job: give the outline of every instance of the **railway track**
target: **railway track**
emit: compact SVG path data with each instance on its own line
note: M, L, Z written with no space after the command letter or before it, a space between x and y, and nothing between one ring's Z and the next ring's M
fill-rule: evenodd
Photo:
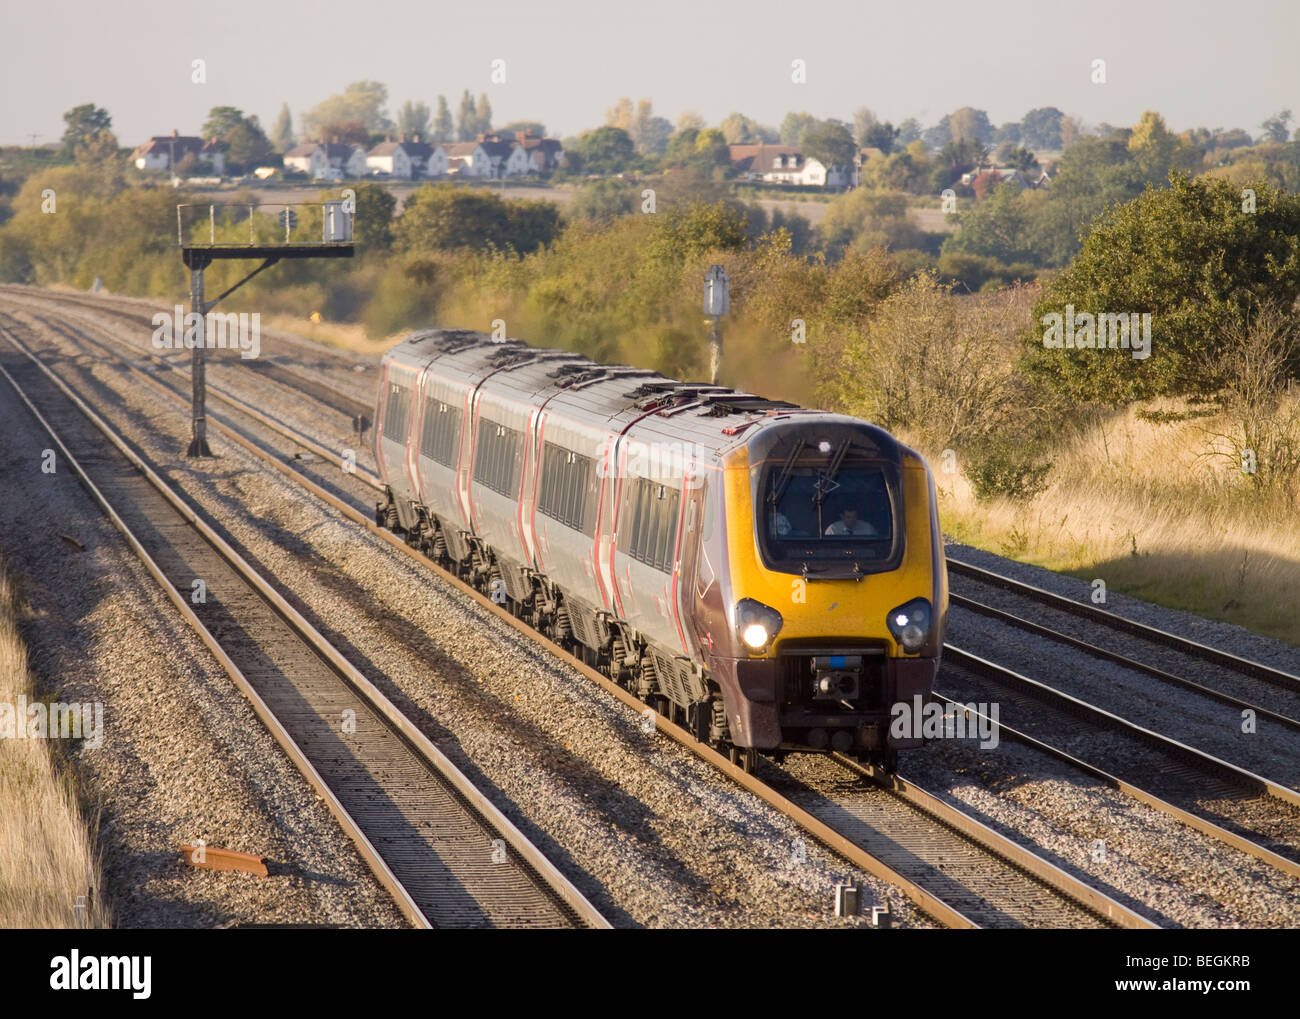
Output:
M8 330L0 330L6 342L0 350L0 374L42 427L67 464L251 704L256 713L349 835L361 856L413 925L420 927L609 927L608 922L564 875L408 719L189 506L136 451ZM195 578L202 578L210 597L194 606L186 596Z
M1013 612L952 591L952 603L1101 658L1242 709L1251 709L1287 728L1300 730L1300 676L1189 639L1119 615L1089 603L1081 602L966 563L951 556L947 558L949 573L971 584L1007 593L1019 605L1026 605L1064 617L1073 617L1160 650L1153 656L1145 655L1141 659L1106 648L1056 628L1028 620L1025 613ZM1196 681L1172 673L1151 658L1168 662L1170 650L1192 663L1215 667L1214 671L1203 669L1201 678ZM1266 694L1273 702L1265 706L1259 701Z
M1042 683L947 644L943 669L933 699L958 705L997 702L1003 715L1010 714L1018 720L1014 729L998 719L1001 735L1019 740L1072 765L1189 826L1294 877L1300 877L1300 795L1292 789L1141 726ZM954 668L962 674L961 689L939 690L939 684L955 682ZM1277 834L1260 831L1271 826Z
M669 735L796 822L805 832L855 865L898 886L920 908L943 925L955 927L1059 926L1072 927L1153 927L1152 921L912 784L865 769L844 757L836 768L854 777L854 787L829 798L790 786L794 799L762 780L749 775L661 715L655 718L656 730ZM643 715L649 711L646 705L394 536L376 525L363 509L308 477L283 449L270 450L215 416L210 421L213 430L250 452L353 521L423 565ZM84 347L87 343L129 365L146 384L184 405L189 400L183 368L159 357L173 372L147 372L113 347L36 316L44 326ZM227 405L291 446L305 446L340 469L344 458L227 393ZM349 484L371 493L383 490L377 479L364 473L350 476ZM173 373L178 379L175 387L162 380ZM863 786L862 777L872 778L874 784Z
M352 421L365 421L367 428L373 409L372 403L345 392L321 380L312 378L270 358L260 357L241 360L241 365L287 389L302 393L345 416ZM116 318L129 324L133 331L145 335L151 335L154 328L149 313L143 310L136 312L112 306L111 302L74 294L61 294L56 298L31 293L24 288L12 286L0 286L0 295L31 305L71 305L96 313ZM318 369L325 366L317 364Z

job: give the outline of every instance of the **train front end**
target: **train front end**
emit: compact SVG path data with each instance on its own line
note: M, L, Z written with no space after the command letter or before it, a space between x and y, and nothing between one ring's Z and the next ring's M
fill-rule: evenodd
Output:
M723 483L728 539L728 640L715 643L712 665L726 692L731 739L737 746L764 749L839 751L890 763L896 751L921 744L917 710L932 688L938 668L948 602L947 579L932 475L924 459L881 429L850 417L811 414L779 419L759 428L724 460Z

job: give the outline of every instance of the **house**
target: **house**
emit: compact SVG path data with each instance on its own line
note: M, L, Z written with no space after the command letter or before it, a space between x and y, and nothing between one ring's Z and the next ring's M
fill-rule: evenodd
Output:
M371 149L365 159L369 170L382 172L401 179L443 176L446 172L447 153L442 146L421 142L419 136L415 134L409 141L404 134L398 142L389 139Z
M812 157L806 157L797 146L761 143L757 144L735 144L728 146L733 170L746 180L768 183L791 184L801 186L819 186L842 187L851 182L852 168L833 168L829 171L820 161Z
M985 181L981 182L983 187L995 186L1005 183L1011 183L1015 185L1021 190L1038 186L1036 182L1032 181L1022 172L1014 168L983 167L961 175L961 183L971 187L979 178L984 177Z
M532 165L528 172L546 173L563 166L565 158L561 142L554 138L544 138L530 132L520 132L515 133L516 143L523 149Z
M457 142L447 144L444 148L447 155L448 167L447 172L458 176L469 177L483 177L490 176L490 161L485 153L480 152L478 142Z
M358 179L365 175L367 167L367 154L361 146L339 143L336 139L330 143L309 141L297 145L284 155L284 165L308 174L314 179Z
M224 153L219 142L214 139L205 140L194 136L180 136L174 128L169 136L154 136L134 150L131 157L136 167L141 170L172 170L188 156L192 156L201 164L207 164L213 174L220 175L224 173Z

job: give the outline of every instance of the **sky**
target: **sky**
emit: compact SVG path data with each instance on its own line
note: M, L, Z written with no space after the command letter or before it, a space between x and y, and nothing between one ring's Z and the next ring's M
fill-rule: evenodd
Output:
M455 111L462 89L488 93L497 125L518 119L539 120L561 138L598 125L620 96L652 99L656 113L675 122L681 111L695 111L714 124L734 110L775 127L789 110L850 121L860 105L895 123L914 116L926 127L963 105L986 110L994 124L1018 120L1032 107L1054 106L1090 124L1132 125L1146 108L1160 111L1171 128L1240 127L1257 136L1261 120L1284 108L1300 112L1300 3L1295 0L1188 0L1160 3L1149 0L982 0L878 3L861 0L689 2L662 0L642 6L583 0L496 0L335 2L122 0L101 2L0 0L0 144L50 143L62 136L64 111L87 101L109 109L120 144L133 146L158 133L197 134L211 106L228 105L259 115L267 130L286 101L299 128L301 113L354 80L377 80L388 86L390 116L408 99L434 104L443 93ZM206 83L191 81L193 60L205 61ZM806 82L791 81L794 60L806 61ZM505 83L491 82L494 60L505 60ZM1105 83L1092 82L1094 60L1105 60Z

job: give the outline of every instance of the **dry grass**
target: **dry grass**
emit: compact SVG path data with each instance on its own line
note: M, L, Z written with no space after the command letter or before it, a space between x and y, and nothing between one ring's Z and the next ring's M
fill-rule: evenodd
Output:
M69 776L56 759L49 740L0 738L0 802L4 817L0 827L0 926L11 928L109 927L110 919L97 894L92 894L99 886L99 870L86 819L81 811ZM0 702L15 705L19 696L34 700L25 647L18 628L19 601L12 579L0 564ZM85 896L86 910L74 911L79 896Z
M1029 502L977 501L965 476L943 472L940 451L928 450L939 490L944 531L959 541L1085 579L1103 579L1109 589L1232 623L1300 646L1300 529L1295 525L1297 491L1284 486L1259 487L1228 457L1211 454L1227 447L1215 436L1233 430L1233 422L1220 415L1207 413L1159 423L1139 417L1135 406L1086 429L1050 452L1055 460L1048 488ZM1166 401L1145 408L1187 415L1188 405Z
M324 321L316 322L309 317L300 317L279 314L264 317L264 324L331 347L367 354L381 354L403 338L409 329L383 338L371 338L363 324Z

